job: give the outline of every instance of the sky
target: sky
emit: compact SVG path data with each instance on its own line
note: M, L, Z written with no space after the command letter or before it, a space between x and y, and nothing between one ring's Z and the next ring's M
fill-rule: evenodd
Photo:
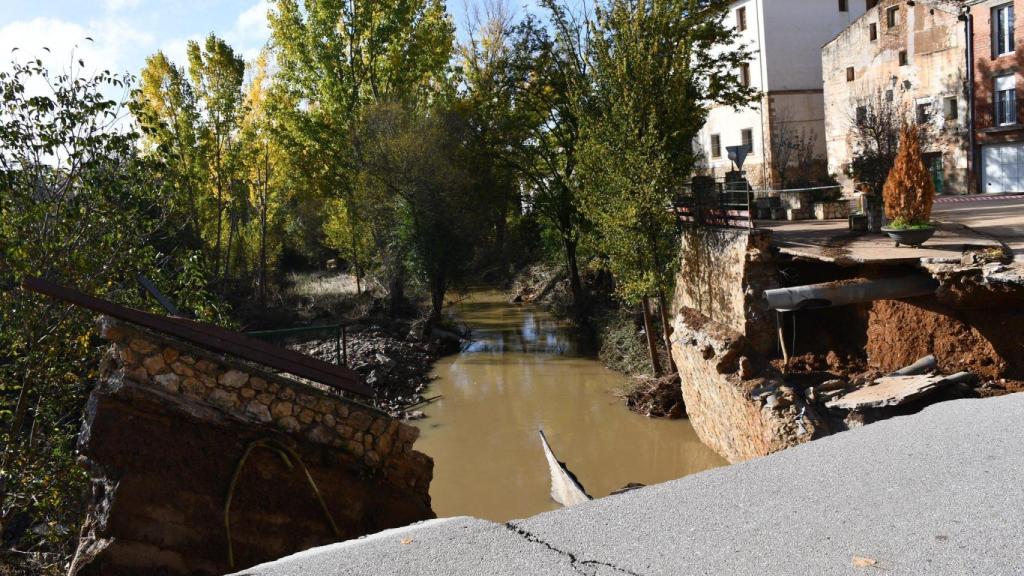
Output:
M19 60L40 57L51 70L67 70L75 58L84 60L87 71L108 70L138 74L147 56L161 49L175 62L184 65L186 42L192 39L200 40L212 31L223 38L247 59L254 58L269 36L266 18L268 0L0 0L0 70L9 69L13 48L19 48L12 56ZM464 28L467 7L485 0L448 0L448 6L458 27ZM510 0L510 4L519 14L535 0Z

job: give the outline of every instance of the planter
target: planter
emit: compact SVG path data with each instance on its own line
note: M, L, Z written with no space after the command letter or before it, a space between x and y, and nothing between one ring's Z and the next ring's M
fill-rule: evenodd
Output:
M849 217L850 213L850 206L848 201L837 200L835 201L820 201L814 203L814 215L817 220L821 220L844 219Z
M930 226L926 228L897 229L890 227L882 227L882 231L895 241L897 247L904 245L914 247L919 247L935 234L936 228Z

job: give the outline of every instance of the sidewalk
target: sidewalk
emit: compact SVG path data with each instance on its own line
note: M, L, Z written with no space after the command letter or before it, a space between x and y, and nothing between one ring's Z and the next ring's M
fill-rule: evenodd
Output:
M778 454L503 525L469 518L442 519L308 551L238 573L257 576L307 575L311 576L370 575L641 575L720 574L761 576L765 574L1020 574L1024 565L1024 484L1019 480L1024 466L1024 429L1024 394L983 400L960 400L933 405L917 415L896 418L801 445Z

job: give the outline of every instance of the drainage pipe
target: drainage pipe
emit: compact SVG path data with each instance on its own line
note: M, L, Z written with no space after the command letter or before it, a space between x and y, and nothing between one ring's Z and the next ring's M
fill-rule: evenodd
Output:
M862 279L766 290L765 296L771 309L783 311L804 310L861 303L886 299L898 299L931 294L938 288L938 282L930 276L922 275L915 275L898 278L888 278L871 280Z

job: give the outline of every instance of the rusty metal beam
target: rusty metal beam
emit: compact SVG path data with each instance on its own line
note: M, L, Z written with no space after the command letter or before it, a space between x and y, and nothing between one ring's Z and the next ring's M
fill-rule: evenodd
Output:
M21 285L26 289L177 338L200 347L232 356L323 384L336 389L367 397L374 396L373 390L365 384L357 373L347 368L336 365L210 324L188 319L162 316L129 308L36 278L27 278Z

